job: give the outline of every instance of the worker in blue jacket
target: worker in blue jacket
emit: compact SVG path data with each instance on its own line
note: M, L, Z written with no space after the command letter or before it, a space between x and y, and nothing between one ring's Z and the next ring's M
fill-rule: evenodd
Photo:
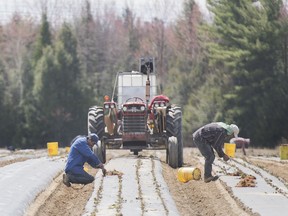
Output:
M67 187L71 187L71 183L79 184L83 184L85 185L93 182L95 178L89 174L84 170L84 165L86 162L94 168L98 168L102 169L103 174L105 177L106 170L101 162L91 149L97 143L99 139L95 133L91 133L90 135L86 136L78 136L72 141L65 169L65 173L63 175L63 182Z

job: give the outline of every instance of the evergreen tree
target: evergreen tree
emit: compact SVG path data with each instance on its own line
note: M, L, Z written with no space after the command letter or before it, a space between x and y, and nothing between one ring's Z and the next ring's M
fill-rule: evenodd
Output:
M11 112L9 112L9 105L11 105L7 103L7 96L5 96L6 92L7 92L5 83L6 83L5 79L5 75L4 71L5 69L1 61L0 63L0 109L0 123L1 121L0 128L0 147L5 147L9 144L11 144L11 137L13 137L13 132L11 127Z
M0 133L2 138L9 137L7 145L13 145L16 147L21 147L22 131L24 119L23 114L24 107L22 106L25 99L25 95L27 91L24 80L28 78L25 73L25 67L31 51L30 49L30 45L34 39L34 26L32 22L22 17L16 12L9 23L1 27L0 36L0 44L2 52L0 57L5 66L2 71L4 79L5 80L4 97L1 103L5 104L6 111L5 112L5 123L5 128Z
M204 54L206 50L202 46L202 42L207 40L207 35L205 32L201 32L200 26L203 25L204 21L201 15L198 7L194 0L184 2L183 11L174 28L176 39L175 45L176 49L173 50L176 60L171 60L173 68L169 70L168 83L165 89L165 93L173 98L173 103L179 104L183 109L183 127L184 139L191 145L192 134L196 129L209 122L214 120L218 114L221 101L220 93L217 84L220 80L208 68L208 62L207 58Z
M40 28L40 31L36 40L35 44L34 53L34 58L33 58L35 65L42 56L43 52L43 48L44 48L52 43L50 29L49 24L46 13L44 13L43 12L41 21L42 21Z
M72 32L71 26L67 24L63 24L55 49L56 59L58 65L59 75L59 79L62 80L57 89L60 91L58 95L60 99L59 103L62 105L65 112L69 114L69 118L65 119L61 131L65 134L61 137L64 141L68 141L74 136L78 134L83 134L87 133L87 114L89 106L89 102L93 100L88 93L87 83L81 83L82 77L80 70L79 62L77 54L77 42L75 37Z
M209 56L213 67L220 69L224 82L221 90L224 97L223 116L218 119L230 122L236 122L240 127L240 134L251 138L254 145L271 146L275 146L284 135L279 122L282 122L284 108L281 101L285 95L286 89L283 84L287 79L283 74L282 60L278 56L282 56L281 31L281 26L279 25L280 9L282 6L282 1L260 1L257 7L248 0L238 1L221 0L216 2L210 1L214 15L214 22L210 28L210 32L213 37L213 42L209 44L211 56Z
M39 98L36 93L39 88L42 84L41 79L42 75L38 68L43 55L44 50L47 46L51 46L52 41L51 39L50 26L47 18L47 14L43 12L42 17L42 21L40 26L40 30L37 36L36 41L33 45L28 47L29 51L24 59L22 83L23 81L23 93L24 99L20 105L23 109L20 109L19 130L16 138L23 148L43 147L44 144L43 139L44 132L43 131L43 127L46 128L43 124L43 114L41 110L41 106L45 106L39 102Z
M23 58L23 74L22 78L23 90L23 99L19 105L16 109L18 114L17 123L15 129L15 134L13 138L14 143L17 143L17 147L26 148L31 148L35 147L36 142L34 139L35 135L37 134L38 126L35 121L37 114L35 106L37 106L36 101L32 93L34 81L34 72L32 69L31 55L32 57L31 49L30 49Z
M41 131L40 131L42 142L55 141L62 143L62 145L68 145L71 138L78 134L84 134L87 130L86 125L87 119L88 100L83 89L80 82L80 76L79 63L76 50L77 46L76 40L72 33L70 26L64 23L58 38L55 44L55 48L49 46L44 49L43 56L38 62L36 68L36 72L35 83L33 91L37 102L40 115L38 120L41 126Z

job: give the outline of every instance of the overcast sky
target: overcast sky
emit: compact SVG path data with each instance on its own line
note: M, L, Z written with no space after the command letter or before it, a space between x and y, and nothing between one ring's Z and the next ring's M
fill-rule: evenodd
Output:
M73 17L77 16L81 10L82 5L85 0L0 0L0 20L2 23L8 21L16 10L19 13L24 16L30 16L32 15L35 19L39 19L44 6L48 6L48 17L52 22L60 20L59 18L67 20L71 19ZM144 20L151 20L151 18L157 17L161 19L166 22L173 20L181 13L184 0L90 0L92 9L92 13L103 11L104 7L113 9L121 15L123 11L123 8L127 6L132 9L137 16ZM205 5L207 0L196 0L201 9L201 11L204 15L208 13L208 11Z
M58 20L60 16L65 19L69 19L75 15L79 14L82 5L85 0L0 0L0 21L5 22L9 20L15 11L19 12L23 16L27 16L31 15L37 19L40 17L43 8L46 4L48 8L48 17L53 20L54 19ZM121 15L123 11L123 9L127 6L133 10L136 14L138 16L145 20L149 20L152 17L157 17L167 21L173 20L182 10L182 5L184 0L117 0L90 0L93 13L100 10L103 10L104 7L114 9Z

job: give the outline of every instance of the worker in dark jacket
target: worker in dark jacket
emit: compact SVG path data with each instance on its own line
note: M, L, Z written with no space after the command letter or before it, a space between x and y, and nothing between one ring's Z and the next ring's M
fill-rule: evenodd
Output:
M71 187L71 183L82 184L88 184L94 181L94 177L87 173L84 169L84 164L86 162L94 168L98 168L102 169L103 176L106 174L106 170L101 162L91 149L97 143L99 139L95 133L92 133L86 137L87 136L78 136L72 141L65 169L65 174L63 174L63 182L67 187Z
M215 159L213 148L215 149L218 155L226 161L230 160L229 156L224 153L222 147L223 149L224 140L226 137L234 134L235 137L237 137L239 132L239 128L234 124L228 125L222 122L215 122L206 125L200 128L195 132L193 134L193 140L195 144L198 148L201 153L205 158L204 173L204 182L208 183L208 182L217 180L219 176L212 176L212 165Z

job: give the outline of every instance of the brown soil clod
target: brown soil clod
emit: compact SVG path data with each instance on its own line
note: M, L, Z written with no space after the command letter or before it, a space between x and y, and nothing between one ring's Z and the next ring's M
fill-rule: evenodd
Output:
M236 187L255 187L256 185L256 181L255 183L256 177L252 175L249 175L243 172L238 170L239 171L237 171L233 173L229 173L228 175L233 176L240 176L241 180L237 183Z
M119 177L123 175L123 173L114 169L113 171L107 171L106 176L110 176L115 175L119 176Z
M256 177L252 175L248 175L244 173L241 175L241 179L236 186L237 187L255 187L256 185L256 181L255 183Z
M226 175L235 176L242 176L243 172L237 171L233 173L229 173Z

